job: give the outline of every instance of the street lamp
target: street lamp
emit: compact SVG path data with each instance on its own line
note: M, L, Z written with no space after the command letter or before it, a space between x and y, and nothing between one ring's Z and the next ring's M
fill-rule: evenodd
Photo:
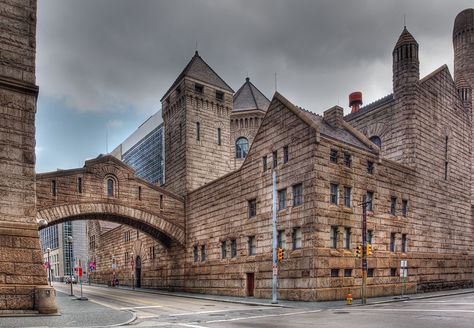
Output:
M71 236L67 236L67 241L69 244L70 265L70 283L71 287L70 288L70 295L68 296L75 296L73 293L73 260L72 256L73 254L72 250L73 244L73 237Z
M52 285L51 268L50 257L50 252L51 250L48 246L47 250L48 258L48 273L49 283L51 287Z
M132 270L132 289L135 289L135 284L134 269L134 265L135 263L134 258L134 254L135 253L131 252L131 256L132 260L131 264Z

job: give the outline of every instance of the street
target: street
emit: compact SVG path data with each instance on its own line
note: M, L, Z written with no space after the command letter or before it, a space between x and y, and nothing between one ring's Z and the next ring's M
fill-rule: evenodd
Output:
M131 325L139 327L192 327L196 328L211 327L334 327L380 327L383 322L383 327L448 327L452 328L463 327L471 328L474 316L474 293L433 298L359 306L346 306L341 303L329 306L328 303L306 303L298 302L292 307L279 307L274 307L262 305L252 305L181 297L121 289L93 286L84 286L84 293L90 301L116 310L126 310L134 312L137 318ZM68 293L69 285L55 284L56 290ZM75 294L79 296L79 286L74 286Z

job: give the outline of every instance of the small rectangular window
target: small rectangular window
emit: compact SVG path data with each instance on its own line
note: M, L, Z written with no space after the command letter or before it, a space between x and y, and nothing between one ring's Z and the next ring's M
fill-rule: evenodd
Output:
M278 164L278 159L277 155L278 155L277 151L273 151L272 155L273 163L273 168L276 168Z
M138 186L138 200L142 200L142 187L140 186Z
M406 234L402 234L402 238L401 245L402 249L401 251L405 253L406 251L407 253L407 236Z
M248 217L251 218L256 216L257 206L256 199L252 199L248 201Z
M206 259L206 247L205 245L201 245L201 260L203 263Z
M286 238L285 231L283 230L279 230L277 234L277 247L284 249L286 249Z
M57 196L57 193L56 180L51 180L51 192L52 196Z
M193 254L194 262L198 262L199 260L198 250L198 246L196 245L194 245L193 250Z
M216 91L216 99L220 101L223 101L224 99L224 93L220 91Z
M163 195L160 195L160 209L163 209L164 204L163 199Z
M249 236L248 239L248 252L249 256L257 255L256 254L256 241L255 236Z
M407 217L408 211L408 200L402 200L402 215L405 217Z
M367 273L367 277L373 277L374 275L374 269L372 268L368 268Z
M333 163L337 164L338 160L338 151L334 149L331 149L330 152L330 162Z
M374 205L374 193L372 191L368 191L367 194L366 201L367 211L373 211Z
M345 186L344 189L344 206L348 208L352 207L351 206L352 194L351 196L352 188L350 187Z
M222 241L221 244L221 258L224 259L227 257L227 248L226 241Z
M352 275L352 269L344 269L344 277L351 277Z
M236 239L232 239L231 242L231 257L234 258L237 256L237 243Z
M374 167L374 162L370 161L368 161L367 164L367 171L369 174L373 174L374 172L375 165Z
M395 197L391 197L391 203L390 212L392 215L396 215L396 208L397 198Z
M368 230L367 233L366 238L367 236L367 243L372 244L373 242L373 230Z
M330 203L333 204L337 205L338 203L338 185L336 184L330 184Z
M347 227L345 227L344 230L344 245L345 249L350 249L351 241L351 228Z
M278 193L278 210L280 211L286 208L286 187L285 189L279 190Z
M296 228L294 229L293 230L292 239L293 245L293 249L300 249L302 246L302 235L301 228Z
M204 89L204 86L200 84L195 83L195 92L200 93L202 94Z
M289 159L289 150L288 145L285 145L283 148L283 163L288 163Z
M395 233L391 233L390 238L390 252L395 252L396 246L396 235Z
M351 156L352 155L348 153L344 153L344 165L347 167L351 167L352 161Z
M217 131L217 144L220 145L221 145L221 128L218 128Z
M338 227L336 226L331 226L331 233L330 237L331 241L331 247L335 249L337 248L338 234Z
M301 183L300 183L293 186L293 206L298 206L302 204L303 202L303 187Z
M397 268L391 268L390 271L390 276L394 277L397 276Z
M199 141L200 139L200 122L196 122L196 140Z
M331 277L339 277L339 269L331 269Z
M181 92L181 86L178 86L176 89L176 93L179 95Z
M263 156L262 158L262 162L263 172L266 172L268 168L267 165L267 156Z
M79 177L77 179L77 191L78 193L82 193L82 179L83 178Z

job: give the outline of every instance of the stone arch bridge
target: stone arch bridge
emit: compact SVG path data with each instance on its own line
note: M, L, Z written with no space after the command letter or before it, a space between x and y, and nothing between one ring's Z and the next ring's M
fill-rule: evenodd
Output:
M160 241L168 247L174 242L184 247L185 242L184 199L158 186L151 184L136 176L133 169L114 157L109 155L86 161L83 168L67 170L60 170L36 175L37 212L37 221L46 220L49 226L72 220L103 220L129 225L146 233Z

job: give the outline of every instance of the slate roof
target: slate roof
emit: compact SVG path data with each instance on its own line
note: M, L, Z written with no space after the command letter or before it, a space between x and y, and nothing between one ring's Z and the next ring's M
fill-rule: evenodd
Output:
M217 87L224 90L234 93L233 89L201 58L197 50L195 54L189 62L184 69L179 75L172 85L167 91L161 100L166 97L171 90L186 76L194 79Z
M401 34L395 46L395 48L397 48L401 45L406 44L418 44L417 42L411 33L404 27L404 29Z
M340 128L336 128L330 125L319 115L299 107L296 107L300 110L308 117L316 123L320 128L320 132L321 134L331 138L342 142L356 147L367 151L372 152L372 150L355 136L346 129L342 127Z
M393 94L390 94L380 99L365 106L360 108L358 112L348 114L343 118L347 121L355 118L365 114L369 112L387 104L393 101L394 101Z
M258 89L251 83L249 78L247 77L245 82L236 93L233 98L233 111L236 112L237 111L254 110L256 109L266 111L271 101Z

